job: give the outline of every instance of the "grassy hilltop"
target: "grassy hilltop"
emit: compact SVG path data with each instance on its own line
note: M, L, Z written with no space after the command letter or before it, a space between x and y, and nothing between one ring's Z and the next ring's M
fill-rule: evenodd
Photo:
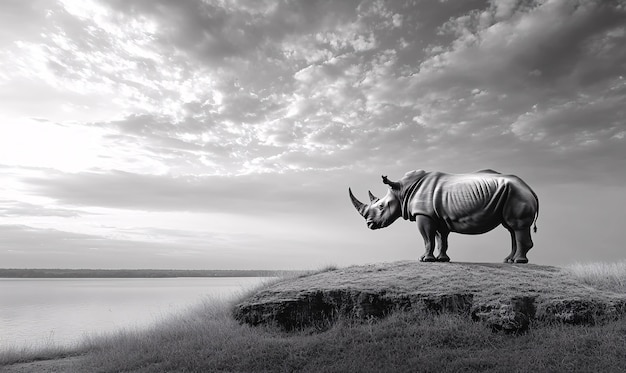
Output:
M626 295L608 289L604 290L586 285L574 277L568 272L556 267L527 264L519 265L496 263L424 263L407 261L345 268L282 281L258 292L236 305L234 314L237 319L252 325L273 324L288 329L331 323L338 317L362 319L379 318L399 310L409 310L420 313L426 312L459 314L485 323L494 329L517 333L525 331L535 322L549 323L554 322L591 325L621 318L626 314Z
M251 326L237 322L232 316L235 304L241 304L268 290L292 286L307 279L323 283L324 276L336 277L368 266L339 269L332 268L304 276L283 279L241 296L234 301L207 302L147 330L130 330L107 336L89 338L73 349L53 349L34 351L8 351L0 355L0 371L15 372L46 371L55 372L160 372L164 371L193 372L227 371L232 372L343 371L445 372L472 371L554 371L559 372L626 371L626 319L619 318L588 325L572 325L559 322L532 322L527 331L518 334L494 331L486 321L473 321L468 315L446 312L429 312L417 309L393 310L383 318L372 317L360 318L342 314L327 324L302 327L289 331L267 325ZM528 280L528 284L539 294L564 292L570 284L578 292L590 291L597 298L626 296L626 264L614 265L575 265L564 270L546 266L547 272L556 273L561 282L546 282ZM439 280L433 279L430 286L443 282L451 286L471 289L478 284L471 278L484 267L459 278L446 278L446 264L428 264L430 269L439 268ZM506 286L506 273L502 272L495 283L480 276L478 286L491 295ZM542 270L542 266L520 267L532 270ZM391 273L392 264L383 265ZM510 271L515 273L517 266L511 266Z

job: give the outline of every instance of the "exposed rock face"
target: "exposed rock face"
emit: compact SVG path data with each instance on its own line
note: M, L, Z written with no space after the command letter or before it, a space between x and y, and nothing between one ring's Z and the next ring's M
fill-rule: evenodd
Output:
M554 267L530 265L464 263L437 263L399 262L346 268L290 279L284 279L259 291L235 306L234 315L237 320L253 325L273 324L288 330L311 326L327 326L341 316L361 319L380 318L397 309L421 312L448 312L461 314L489 324L493 329L514 332L525 331L533 320L577 324L592 324L621 317L626 313L626 294L618 294L597 290L581 284L564 270Z
M235 314L237 319L252 325L256 325L265 323L276 324L288 330L296 328L314 325L321 325L331 322L339 316L346 316L360 319L377 318L383 317L395 309L408 309L425 310L435 312L451 312L469 314L471 309L473 294L452 294L434 295L422 294L399 296L383 292L377 293L346 290L322 290L304 291L298 295L274 300L245 302L236 307Z
M490 325L495 330L501 330L509 332L517 332L526 330L529 326L531 320L535 318L536 312L535 302L536 298L531 296L515 296L508 299L480 304L472 308L472 319L483 321Z

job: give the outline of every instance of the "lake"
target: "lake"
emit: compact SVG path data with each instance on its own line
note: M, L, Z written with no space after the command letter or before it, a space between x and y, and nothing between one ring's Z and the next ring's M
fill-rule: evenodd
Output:
M0 278L0 351L10 347L34 347L52 345L71 345L82 340L83 336L111 332L126 328L142 328L185 310L208 299L223 300L231 297L262 282L266 278L250 277L214 277L210 278L183 277L179 278L98 278L13 279Z

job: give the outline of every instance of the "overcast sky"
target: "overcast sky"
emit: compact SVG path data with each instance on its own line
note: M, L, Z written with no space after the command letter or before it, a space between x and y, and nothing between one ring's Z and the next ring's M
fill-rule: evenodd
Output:
M617 0L449 1L218 1L122 0L97 1L3 0L0 9L0 267L123 268L184 268L301 269L419 258L425 248L414 223L400 220L384 230L370 231L348 200L348 186L365 202L368 189L380 196L386 192L380 174L396 180L415 168L460 173L490 168L522 177L537 192L540 202L539 229L529 256L531 263L561 265L576 262L614 261L626 259L626 2ZM481 236L450 235L451 260L500 262L510 251L509 235L503 227Z

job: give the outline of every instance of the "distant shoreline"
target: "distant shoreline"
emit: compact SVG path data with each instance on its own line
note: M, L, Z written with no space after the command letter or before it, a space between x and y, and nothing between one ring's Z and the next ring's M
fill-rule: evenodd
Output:
M0 278L164 278L187 277L274 277L297 271L259 270L169 270L147 269L0 269Z

